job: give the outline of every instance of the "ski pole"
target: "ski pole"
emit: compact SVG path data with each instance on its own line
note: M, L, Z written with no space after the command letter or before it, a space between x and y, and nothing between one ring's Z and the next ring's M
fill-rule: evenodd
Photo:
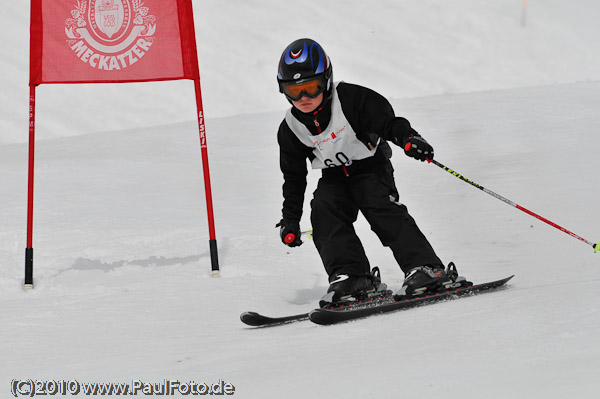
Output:
M286 243L289 244L295 241L296 239L296 237L294 233L290 233L286 235L285 240ZM312 239L312 228L306 231L301 231L300 234L301 236L304 235L309 239Z
M534 217L583 242L593 247L594 249L594 253L600 252L600 242L595 244L558 225L555 223L531 211L500 195L480 185L456 172L436 161L427 159L427 162L432 163L437 166L455 176L461 180L473 186L498 199Z

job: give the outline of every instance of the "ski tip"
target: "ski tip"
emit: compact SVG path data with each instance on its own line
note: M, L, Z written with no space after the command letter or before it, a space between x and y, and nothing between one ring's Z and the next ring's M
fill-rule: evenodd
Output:
M315 309L310 312L309 312L308 316L310 321L316 324L322 325L326 325L330 324L322 317L324 313L322 309Z
M600 252L600 242L596 244L595 243L593 247L594 249L594 253Z
M259 315L255 312L248 311L240 314L240 320L244 322L248 317L253 317Z
M251 311L245 311L247 312L243 312L240 316L240 318L243 318L247 316L257 316L258 314L258 313Z
M259 314L255 312L247 311L249 312L244 312L240 315L240 319L244 324L255 327L260 326L263 324L261 322L263 317Z

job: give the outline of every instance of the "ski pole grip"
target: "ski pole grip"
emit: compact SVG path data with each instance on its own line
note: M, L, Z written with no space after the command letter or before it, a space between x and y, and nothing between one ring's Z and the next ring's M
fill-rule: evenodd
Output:
M296 237L295 234L291 233L288 233L285 237L285 243L289 244L295 241Z

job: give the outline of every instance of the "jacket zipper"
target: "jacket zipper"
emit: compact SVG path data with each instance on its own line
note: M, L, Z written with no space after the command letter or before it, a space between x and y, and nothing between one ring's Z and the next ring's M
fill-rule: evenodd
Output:
M322 110L320 109L318 109L318 110L314 112L314 119L313 121L316 127L318 134L320 134L322 133L322 129L317 117L318 112ZM342 168L344 173L348 178L350 175L345 164L342 164Z

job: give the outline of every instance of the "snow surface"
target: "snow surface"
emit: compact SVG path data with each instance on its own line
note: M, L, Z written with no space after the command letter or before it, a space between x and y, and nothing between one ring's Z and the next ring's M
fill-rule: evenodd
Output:
M521 25L522 2L461 0L379 1L305 1L299 11L282 1L194 1L204 96L221 277L211 278L201 159L191 82L115 85L39 86L34 239L35 290L21 290L26 232L28 5L23 1L4 4L1 22L0 175L0 390L7 398L12 378L65 379L124 382L137 378L151 383L169 379L215 382L220 378L236 386L235 398L390 398L394 397L495 398L539 398L594 397L600 387L600 309L596 295L600 284L600 257L591 247L462 182L437 167L409 159L396 149L393 160L401 198L445 262L454 261L462 274L478 282L517 274L505 291L324 328L306 322L268 329L247 329L237 318L246 309L277 316L303 312L314 306L328 285L315 248L310 242L294 250L281 245L274 225L280 218L281 199L276 130L287 104L276 91L275 67L282 48L297 37L308 36L320 40L332 58L336 78L372 87L390 98L398 114L405 116L436 147L436 159L461 174L594 242L600 239L598 202L600 70L595 17L600 9L597 1L528 1L526 26ZM397 289L403 274L361 218L357 227L373 265L380 265L385 282ZM308 200L320 173L312 172L307 193Z

